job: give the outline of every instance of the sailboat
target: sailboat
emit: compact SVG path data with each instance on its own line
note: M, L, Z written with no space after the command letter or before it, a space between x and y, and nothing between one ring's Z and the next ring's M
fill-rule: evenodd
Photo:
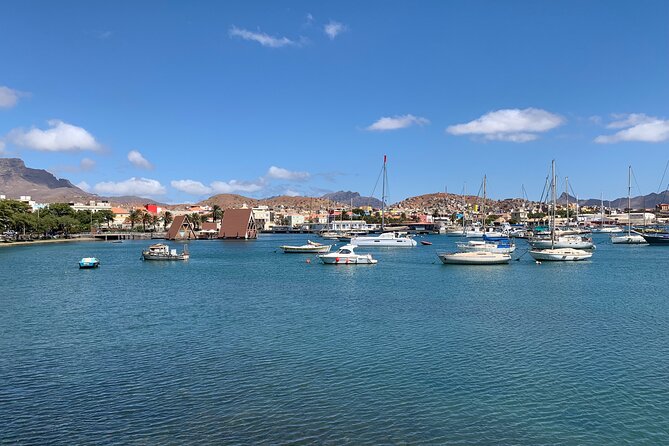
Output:
M382 205L381 214L382 220L381 227L382 233L375 236L357 236L351 238L350 244L357 246L401 247L414 247L418 243L405 232L391 231L385 232L385 212L387 173L387 156L384 154L382 173L383 178L382 195Z
M600 205L601 209L600 224L599 228L592 228L592 233L617 233L624 232L620 228L614 225L605 225L604 223L605 219L604 208L603 194L602 193L600 199L602 204Z
M632 233L631 214L631 179L632 169L631 164L628 168L628 204L627 208L628 212L628 229L626 235L611 235L611 242L614 244L645 244L647 243L643 236L637 233Z
M593 255L591 251L569 247L559 248L555 248L555 219L557 203L556 192L555 159L552 162L551 187L552 197L551 222L550 226L551 232L551 247L547 249L539 249L535 247L529 251L530 255L537 261L575 261L589 259Z

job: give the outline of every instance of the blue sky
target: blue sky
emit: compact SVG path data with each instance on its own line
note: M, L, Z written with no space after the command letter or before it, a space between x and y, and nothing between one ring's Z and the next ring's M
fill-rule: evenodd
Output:
M520 196L523 185L531 199L539 199L551 159L556 158L560 177L568 176L578 197L618 197L626 194L627 166L632 164L642 193L656 192L669 154L669 1L607 1L243 2L58 2L4 1L0 18L0 148L5 156L21 156L30 167L44 168L103 195L139 194L170 202L195 201L221 191L259 197L283 194L317 195L339 189L371 194L385 153L389 158L390 201L442 190L477 192L484 173L488 175L489 193L494 198Z

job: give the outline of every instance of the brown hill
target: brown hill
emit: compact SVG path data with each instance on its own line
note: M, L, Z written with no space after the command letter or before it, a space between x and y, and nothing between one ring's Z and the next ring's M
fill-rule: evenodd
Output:
M18 199L21 195L29 195L34 200L40 202L54 202L85 201L96 197L75 186L69 180L57 178L46 170L28 168L22 160L17 158L0 158L0 193L10 198Z
M256 199L235 194L220 194L211 197L197 204L210 206L217 205L223 209L232 208L238 208L245 204L250 207L254 207L264 205L275 208L282 206L288 208L300 210L316 210L329 208L333 207L333 201L322 198L316 198L299 196L295 197L289 196L280 196L261 199Z

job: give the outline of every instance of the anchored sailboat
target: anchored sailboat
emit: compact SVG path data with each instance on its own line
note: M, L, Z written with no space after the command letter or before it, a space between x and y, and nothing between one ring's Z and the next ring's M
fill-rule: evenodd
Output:
M637 233L633 233L632 229L631 218L631 179L632 169L631 164L628 168L628 207L627 205L628 227L627 234L623 235L611 235L611 242L614 244L645 244L647 243L643 236Z

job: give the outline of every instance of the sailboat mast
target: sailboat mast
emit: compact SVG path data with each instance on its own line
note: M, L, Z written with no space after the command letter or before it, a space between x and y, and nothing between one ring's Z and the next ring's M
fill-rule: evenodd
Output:
M483 216L483 231L485 235L486 224L485 203L487 194L486 193L486 184L487 180L486 175L484 175L483 182L483 200L481 212Z
M556 202L556 187L555 164L555 160L552 160L552 176L551 180L552 184L551 188L552 190L552 203L551 226L551 249L554 249L555 237L555 224Z
M628 166L628 238L631 234L631 166L632 165Z
M567 226L571 226L569 224L569 194L568 181L568 177L565 177L565 182L566 202L566 216Z
M385 198L386 176L386 171L387 155L384 154L383 166L382 177L383 175L382 181L383 179L382 188L382 211L381 209L382 219L381 228L383 232L385 225L385 204L386 196Z
M604 224L604 214L603 195L603 191L600 195L600 199L601 201L600 205L601 209L600 224L600 228L603 228Z

